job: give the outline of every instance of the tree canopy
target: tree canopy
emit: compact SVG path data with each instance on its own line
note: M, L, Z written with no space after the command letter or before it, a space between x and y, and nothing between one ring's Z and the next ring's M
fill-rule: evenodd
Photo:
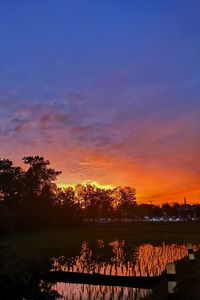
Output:
M137 204L136 199L136 191L134 187L126 186L119 186L107 189L101 188L97 186L89 184L79 184L62 188L56 185L56 181L61 172L50 167L50 162L43 157L39 156L25 156L22 160L26 167L26 171L18 166L14 166L12 161L8 159L0 159L0 230L3 228L16 226L20 228L36 228L64 226L68 226L72 224L79 224L89 220L89 222L107 219L114 220L133 218L140 220L147 218L166 216L178 217L180 213L180 204L175 203L171 204L165 203L161 206L150 204ZM197 210L197 216L200 216L200 208L198 205Z
M61 172L50 167L50 162L43 157L39 156L25 156L22 160L24 164L28 166L26 171L19 167L14 166L12 161L8 159L0 159L0 193L1 207L6 207L13 212L19 223L22 226L30 227L55 226L59 224L66 225L72 223L79 223L88 218L93 219L116 216L130 216L131 208L136 205L135 189L130 187L117 187L110 189L105 189L89 184L85 185L79 184L74 187L61 188L56 185L55 181Z

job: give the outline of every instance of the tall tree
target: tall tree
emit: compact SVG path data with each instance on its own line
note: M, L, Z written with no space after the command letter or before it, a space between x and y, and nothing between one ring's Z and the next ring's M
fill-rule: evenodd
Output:
M50 212L52 208L54 197L55 183L54 183L58 176L61 172L49 167L50 162L42 157L38 156L29 156L22 158L25 164L29 165L29 167L25 174L24 180L25 184L24 192L23 207L23 217L26 222L31 222L33 226L36 223L45 223L44 219L50 216Z
M136 207L136 191L134 188L130 187L123 187L119 186L113 189L112 189L111 193L113 201L112 202L112 206L113 206L115 210L115 214L117 217L128 216L130 217L133 216L134 210L133 212L135 205Z
M17 213L20 209L22 197L22 190L24 175L25 174L23 170L19 167L17 167L13 166L13 162L11 160L7 159L0 159L0 201L2 201L7 205L9 209L15 213Z

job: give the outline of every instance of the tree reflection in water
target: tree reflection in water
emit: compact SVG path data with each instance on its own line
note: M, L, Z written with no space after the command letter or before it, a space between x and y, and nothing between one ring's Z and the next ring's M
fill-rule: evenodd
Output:
M82 243L80 254L74 257L66 258L68 257L63 256L56 258L52 258L52 270L60 270L70 272L95 273L110 275L135 276L156 276L161 274L164 270L167 263L179 260L186 256L188 254L186 245L171 244L169 245L164 243L160 246L154 246L151 244L143 244L139 246L128 245L125 241L120 242L117 240L106 244L103 240L97 240L96 243L90 244L86 241ZM194 252L200 247L198 246L194 246Z
M52 266L51 270L60 270L70 272L97 273L109 275L136 276L156 276L161 274L164 270L168 262L173 262L181 259L188 254L186 245L170 244L163 243L161 246L154 246L151 244L143 244L139 246L130 245L124 241L119 241L117 240L107 243L102 240L98 240L94 243L90 244L86 240L82 244L80 254L74 257L67 258L63 256L56 258L52 258ZM74 284L58 283L52 286L61 296L62 299L140 299L147 295L151 291L132 288L104 286L95 286L79 284ZM200 246L194 246L194 251L198 250Z
M131 288L123 287L103 286L79 284L72 284L58 283L51 287L56 290L60 295L60 299L63 300L118 300L136 300L141 299L148 295L152 291L148 290Z

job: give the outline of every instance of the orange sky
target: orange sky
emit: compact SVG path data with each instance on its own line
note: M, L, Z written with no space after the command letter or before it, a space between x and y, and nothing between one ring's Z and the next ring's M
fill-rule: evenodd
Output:
M35 115L34 109L27 110L23 109L13 113L33 120L29 124L31 128L21 129L17 134L12 131L2 137L2 156L12 159L15 164L21 164L20 159L26 155L41 155L50 160L52 167L63 171L56 182L61 185L83 183L87 182L102 185L115 186L119 185L136 187L137 193L137 199L139 203L152 201L156 204L166 202L182 202L185 195L189 203L200 202L199 172L200 162L199 140L197 138L198 132L195 126L199 119L199 113L194 111L184 114L173 120L161 120L156 116L144 119L138 125L129 117L120 120L116 120L99 129L101 135L108 139L101 145L101 139L95 131L97 138L93 136L93 126L81 129L74 126L63 125L63 117L61 112L55 114L51 107L46 107ZM43 124L44 114L47 119ZM42 124L44 128L41 133Z

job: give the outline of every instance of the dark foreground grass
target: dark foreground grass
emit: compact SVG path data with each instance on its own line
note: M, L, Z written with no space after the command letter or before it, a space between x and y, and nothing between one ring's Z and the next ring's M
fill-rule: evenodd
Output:
M10 278L9 288L16 289L16 286L25 286L29 279L29 274L34 273L49 271L51 257L63 256L74 256L79 254L81 245L84 240L91 242L97 239L102 239L105 241L122 240L135 245L143 243L162 244L163 242L168 243L185 243L189 242L193 243L200 244L200 223L180 223L176 224L172 223L156 224L149 223L141 224L130 224L96 225L92 224L81 228L71 228L63 230L52 230L40 232L31 232L17 233L0 237L0 278L5 275ZM159 295L158 298L151 298L154 299L161 299ZM0 289L1 287L1 279L0 281ZM23 285L20 283L24 281Z

